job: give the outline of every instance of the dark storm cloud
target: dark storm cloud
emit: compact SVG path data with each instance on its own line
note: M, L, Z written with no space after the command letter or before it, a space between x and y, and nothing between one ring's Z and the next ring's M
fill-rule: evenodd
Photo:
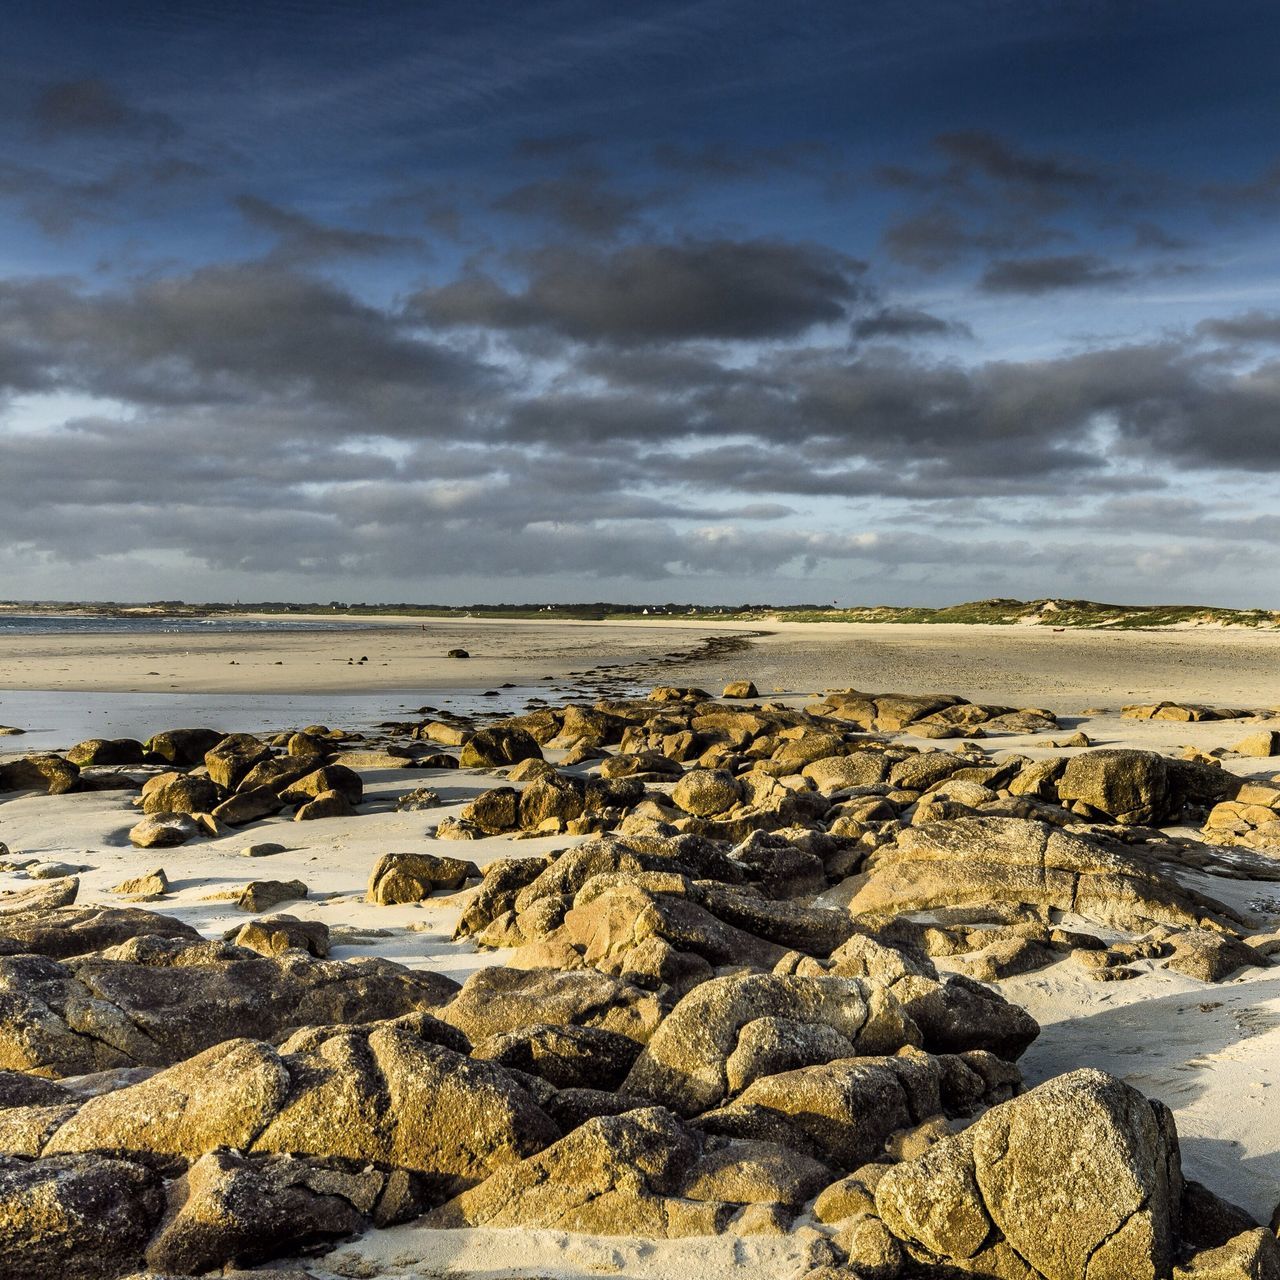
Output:
M501 212L548 221L561 228L594 238L609 238L636 222L652 201L647 196L625 193L608 184L606 171L594 165L582 165L565 174L540 179L521 185L494 201L493 208Z
M972 330L962 322L946 320L920 309L900 306L883 308L854 322L852 333L857 338L864 339L883 338L898 339L924 337L973 337Z
M252 194L236 196L233 202L246 221L279 237L273 256L288 262L305 262L334 258L371 256L423 250L421 241L411 237L392 235L360 229L325 225L292 210L288 210Z
M1197 326L1197 332L1208 337L1227 342L1245 344L1280 344L1280 312L1269 312L1254 310L1231 317L1211 318L1200 322Z
M400 317L365 304L333 284L277 266L251 264L203 268L185 276L141 283L119 292L86 293L65 280L0 281L0 339L23 356L24 364L58 385L141 405L244 404L282 399L317 403L320 407L369 416L370 430L430 429L434 419L443 423L452 393L478 394L493 376L475 361L412 334ZM356 429L358 417L344 429Z
M48 84L38 94L31 106L31 119L38 133L46 139L68 136L121 136L157 141L172 139L181 133L177 123L163 112L141 109L128 102L115 88L98 78L88 77Z
M861 292L859 278L866 265L823 246L776 241L688 240L676 243L629 245L607 253L555 247L527 255L527 282L523 288L512 292L489 276L477 272L452 283L419 292L411 306L424 322L438 327L543 328L580 341L629 345L701 339L743 340L793 337L820 324L840 321Z
M979 282L979 288L990 293L1039 295L1059 290L1119 285L1133 280L1137 273L1130 269L1116 266L1094 254L1073 254L1017 259L998 259L988 264Z

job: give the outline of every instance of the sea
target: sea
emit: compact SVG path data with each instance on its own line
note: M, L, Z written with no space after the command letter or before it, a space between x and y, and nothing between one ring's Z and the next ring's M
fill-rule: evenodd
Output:
M291 632L320 631L331 629L351 630L377 628L380 624L376 621L355 621L345 618L331 620L315 619L296 619L284 616L266 618L167 616L162 615L26 614L0 612L0 635L115 634L250 633L268 631Z

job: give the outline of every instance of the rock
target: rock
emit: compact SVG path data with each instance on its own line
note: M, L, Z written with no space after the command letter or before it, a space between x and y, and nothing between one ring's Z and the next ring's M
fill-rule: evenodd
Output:
M453 659L466 659L471 656L467 650L460 648L455 648L447 651L446 657Z
M625 1078L641 1047L628 1037L596 1027L536 1024L488 1038L474 1046L471 1056L541 1077L558 1089L581 1088L616 1090Z
M1150 1280L1169 1276L1173 1259L1177 1208L1181 1191L1176 1132L1169 1112L1113 1077L1094 1070L1079 1070L1055 1079L991 1110L965 1132L938 1143L919 1159L893 1167L875 1189L878 1213L897 1237L925 1259L1003 1278L1027 1275L1022 1259L1048 1280L1085 1280L1105 1276Z
M698 1115L747 1088L757 1078L798 1067L862 1053L886 1053L919 1041L919 1033L892 995L859 979L790 977L759 974L717 978L703 983L684 996L651 1037L623 1085L624 1092L663 1105L684 1116Z
M837 1236L837 1242L847 1255L849 1267L860 1280L895 1280L900 1273L903 1263L902 1247L878 1216L861 1214L853 1217L843 1225Z
M1280 1280L1280 1248L1273 1234L1261 1228L1255 1228L1243 1232L1224 1245L1199 1251L1184 1265L1175 1267L1173 1273L1174 1280Z
M1266 730L1248 736L1235 744L1232 749L1236 754L1251 757L1272 757L1280 755L1280 731Z
M458 990L457 984L435 973L410 971L389 961L370 959L350 963L315 959L294 950L272 959L226 943L144 935L105 952L81 957L71 966L29 954L0 958L0 1066L60 1077L124 1067L166 1066L241 1034L270 1039L297 1025L359 1024L439 1008Z
M184 1175L168 1186L166 1215L145 1253L148 1266L161 1271L202 1274L230 1262L249 1264L357 1233L366 1225L364 1216L342 1195L324 1193L326 1184L344 1187L358 1181L287 1157L250 1160L225 1151L201 1156Z
M205 755L223 739L223 733L205 728L188 728L165 731L152 736L143 746L147 754L178 766L189 767L203 763Z
M722 696L728 699L754 699L760 696L754 683L749 680L736 680L728 683L724 688Z
M141 1264L145 1243L163 1208L164 1199L157 1174L135 1162L87 1155L75 1155L31 1162L0 1157L0 1274L18 1280L107 1280L128 1274Z
M1173 953L1165 962L1165 966L1205 982L1220 982L1243 967L1267 966L1269 961L1267 956L1242 941L1215 931L1193 928L1172 937Z
M145 814L183 813L190 814L212 811L219 803L222 793L212 780L204 776L175 773L159 774L147 780L141 791L142 809Z
M392 770L401 770L415 767L416 761L406 748L393 745L381 750L347 751L340 754L335 761L335 766L355 771Z
M66 752L66 759L78 767L132 765L142 763L144 753L142 744L134 739L122 738L118 739L90 739L77 744Z
M249 882L242 891L236 903L237 909L256 913L268 910L279 903L308 897L308 889L303 881L258 880Z
M909 1129L942 1112L959 1116L1009 1096L1010 1083L986 1079L976 1067L988 1065L981 1054L939 1058L909 1048L890 1057L874 1056L843 1057L821 1064L760 1076L732 1101L697 1118L696 1127L707 1133L772 1140L815 1156L834 1169L855 1169L882 1155L895 1132Z
M46 1143L42 1154L125 1149L146 1152L152 1160L191 1161L224 1147L248 1155L293 1155L361 1167L370 1163L421 1177L437 1198L478 1182L502 1166L517 1162L555 1141L559 1132L515 1078L492 1064L474 1061L444 1044L457 1034L432 1018L418 1015L366 1026L305 1027L276 1048L256 1040L229 1040L132 1086L86 1100Z
M320 959L327 958L330 948L330 936L328 926L320 921L303 921L289 915L276 915L261 918L243 925L237 930L233 930L235 944L265 955L277 955L291 949L300 949Z
M294 815L294 821L303 821L354 816L356 809L344 794L336 790L322 791L313 799L300 805Z
M773 1142L711 1137L706 1140L703 1152L691 1169L681 1188L682 1194L691 1199L739 1204L780 1204L796 1209L812 1198L830 1179L832 1171L819 1161Z
M282 798L268 786L261 786L248 790L239 790L212 809L212 816L218 821L231 826L245 825L280 812L284 805Z
M469 978L454 1001L439 1011L440 1018L463 1031L474 1045L494 1036L529 1027L543 1025L599 1027L644 1044L655 1031L665 1011L657 998L651 993L592 969L563 972L545 969L518 970L498 966L477 971Z
M552 772L536 778L528 784L518 798L518 825L526 830L534 830L550 820L565 823L582 816L586 803L586 785L581 779L562 776Z
M368 901L382 905L390 905L421 901L437 890L455 891L469 879L480 877L480 872L474 863L460 859L429 854L393 853L383 855L374 866L370 876L366 897Z
M518 763L526 759L542 759L542 751L535 739L526 730L502 725L496 725L472 735L463 746L459 762L463 768L491 768Z
M481 793L462 809L460 817L462 821L487 834L500 834L514 829L519 825L521 793L512 787L499 787Z
M254 766L271 756L270 748L250 734L236 733L225 736L204 754L204 762L210 778L218 785L227 790L234 790L237 785Z
M21 917L52 910L74 902L79 891L79 878L72 876L25 889L0 893L0 926L7 930L10 925L10 917Z
M30 755L0 764L0 792L19 791L36 791L50 795L62 794L75 788L79 780L79 770L76 765L60 756L50 753Z
M1008 903L1078 914L1122 930L1141 933L1158 923L1184 928L1213 920L1239 923L1239 918L1226 905L1182 888L1173 878L1159 875L1150 863L1092 839L1027 819L974 816L903 829L891 844L875 849L864 865L865 876L848 906L853 917L886 918L911 912Z
M437 807L442 803L439 793L432 788L423 786L415 789L399 797L396 803L396 812L415 812Z
M246 846L240 850L240 856L257 858L271 856L288 851L287 846L273 842L256 842Z
M660 1239L722 1231L733 1212L729 1206L713 1202L685 1200L679 1193L700 1151L697 1141L668 1113L652 1107L618 1116L593 1118L539 1154L495 1174L479 1186L460 1195L428 1215L423 1224L434 1229L466 1226L544 1228L608 1235L637 1235Z
M316 769L291 783L282 794L282 799L289 803L301 805L328 792L337 791L351 805L358 805L363 800L363 783L359 773L341 764L331 764Z
M177 812L159 812L145 818L130 829L128 837L133 845L140 848L161 848L179 846L203 834L205 829L188 814Z
M839 1222L856 1215L875 1213L875 1188L883 1175L888 1172L890 1165L877 1163L866 1165L829 1185L817 1196L813 1206L814 1217L820 1222L829 1224Z
M741 796L740 783L730 774L721 770L695 769L683 775L673 788L672 799L685 811L700 816L710 816L723 813L737 803Z
M1181 805L1176 804L1165 758L1153 752L1123 749L1101 749L1081 753L1068 760L1058 784L1059 796L1063 802L1083 803L1091 810L1125 824L1155 824L1176 819Z
M150 899L164 895L169 890L169 881L163 868L156 868L141 876L128 879L113 887L112 891L119 894Z
M846 755L828 756L809 763L802 770L803 776L809 778L820 791L826 794L852 787L869 787L878 785L887 777L891 762L883 753L867 751L856 751Z
M131 908L64 905L75 899L75 892L52 899L35 909L6 914L3 909L4 898L0 898L0 955L37 955L57 960L102 951L140 937L151 936L200 941L200 935L190 926L172 916Z

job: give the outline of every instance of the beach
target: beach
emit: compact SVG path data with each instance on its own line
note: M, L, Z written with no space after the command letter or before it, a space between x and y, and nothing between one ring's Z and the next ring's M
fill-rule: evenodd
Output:
M1264 710L1280 706L1280 636L1231 630L1115 634L987 627L556 623L402 620L351 630L190 635L5 637L0 644L0 720L33 733L0 739L0 758L69 747L109 723L174 728L198 709L222 732L298 729L308 722L359 732L366 751L408 741L383 720L429 721L420 704L490 721L543 706L630 696L643 685L701 686L717 696L728 679L754 679L761 699L795 712L828 689L957 693L968 701L1055 712L1059 732L1001 731L974 744L983 763L1018 756L1033 762L1103 747L1175 754L1228 748L1266 719L1184 721L1122 718L1121 705L1153 699ZM454 935L473 889L384 906L366 897L372 867L389 851L461 855L482 872L504 859L547 858L581 839L561 832L478 834L464 844L438 835L502 780L503 769L356 765L364 786L358 813L298 824L284 812L170 849L138 849L129 840L139 816L129 788L0 797L0 838L8 847L0 890L22 892L57 874L79 877L79 904L121 905L120 882L163 866L169 887L144 909L190 924L207 940L232 935L248 918L235 900L249 880L302 881L307 895L282 906L291 916L327 925L335 961L381 958L461 983L512 955ZM1130 982L1102 983L1067 956L1041 969L996 980L1000 993L1032 1014L1042 1031L1020 1064L1028 1087L1081 1066L1101 1066L1168 1105L1178 1122L1184 1171L1265 1222L1280 1178L1280 980L1254 966L1214 986L1140 958ZM372 1229L311 1264L315 1276L542 1276L574 1279L608 1273L700 1279L732 1274L798 1275L812 1246L803 1215L790 1233L716 1236L683 1242L565 1231L433 1230L416 1223ZM1254 861L1226 872L1176 871L1177 882L1213 894L1248 915L1255 932L1280 926L1280 885ZM1232 776L1266 781L1280 773L1280 762L1227 755L1222 764ZM887 737L908 753L955 749L957 742L933 742L908 725ZM599 762L565 763L564 745L542 750L549 764L585 781ZM428 810L401 809L398 800L423 785L437 793ZM726 637L743 643L708 657L707 641ZM1089 748L1055 744L1078 730L1088 735ZM57 705L57 726L40 731L39 713ZM282 847L262 857L246 857L245 849L268 842ZM1173 824L1171 835L1192 840L1195 827ZM445 658L450 648L467 648L469 660Z

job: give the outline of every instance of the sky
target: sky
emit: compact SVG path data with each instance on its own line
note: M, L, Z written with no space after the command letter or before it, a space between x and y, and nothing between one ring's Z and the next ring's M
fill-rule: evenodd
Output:
M477 0L404 3L8 0L0 52L0 599L474 601L946 603L995 596L1280 607L1280 12L1270 0L813 0L803 4L737 0Z

